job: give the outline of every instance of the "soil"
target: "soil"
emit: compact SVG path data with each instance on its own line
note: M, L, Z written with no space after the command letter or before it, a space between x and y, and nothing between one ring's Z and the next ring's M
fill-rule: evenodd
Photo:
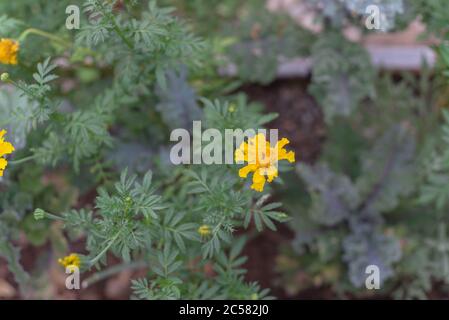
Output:
M268 112L274 112L279 114L278 118L267 125L268 129L279 129L279 137L287 137L291 141L289 146L293 147L297 156L297 161L312 163L317 159L320 153L322 144L325 138L325 129L322 111L312 96L307 91L308 79L296 80L286 80L274 82L268 86L261 86L253 85L243 88L251 100L259 102L263 104Z

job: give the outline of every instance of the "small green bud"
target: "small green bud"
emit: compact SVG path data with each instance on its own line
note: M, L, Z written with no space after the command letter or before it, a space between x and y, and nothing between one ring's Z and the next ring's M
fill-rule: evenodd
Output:
M33 214L36 221L37 220L41 220L45 218L46 212L43 210L39 208L35 210Z
M132 205L133 201L133 199L132 198L128 196L128 197L125 198L125 203L128 205Z
M0 79L2 82L6 82L8 81L10 77L9 73L2 73L0 77Z

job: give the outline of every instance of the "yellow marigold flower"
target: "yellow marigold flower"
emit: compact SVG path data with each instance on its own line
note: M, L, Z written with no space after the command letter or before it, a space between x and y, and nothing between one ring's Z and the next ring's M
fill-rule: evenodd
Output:
M65 267L65 268L70 267L75 267L80 268L81 262L80 257L76 254L73 253L61 259L58 259L58 263Z
M19 50L19 44L17 41L10 39L6 39L2 38L1 40L0 38L0 63L5 64L16 65L18 62L17 57Z
M203 225L198 228L198 232L202 237L206 237L210 235L211 233L211 227L208 225Z
M0 177L2 177L3 173L6 168L8 162L7 161L4 157L6 155L11 154L15 150L13 145L11 143L4 141L4 137L7 132L5 130L1 130L3 131L0 131Z
M292 151L287 152L285 149L285 145L289 144L289 139L283 138L277 142L275 146L271 147L264 134L260 133L249 139L248 142L243 142L235 152L235 161L240 162L244 161L248 164L239 170L239 176L242 178L246 178L250 172L254 172L252 180L253 182L251 188L259 192L263 191L266 181L271 182L278 176L278 170L277 165L279 160L286 160L291 163L295 161L295 153Z

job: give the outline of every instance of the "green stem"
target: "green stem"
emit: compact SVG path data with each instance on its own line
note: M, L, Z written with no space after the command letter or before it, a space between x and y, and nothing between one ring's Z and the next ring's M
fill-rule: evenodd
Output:
M47 32L38 29L32 28L25 30L19 37L17 42L21 42L25 40L28 35L33 34L38 35L56 42L63 46L67 48L69 48L73 47L73 43L70 42L62 38ZM97 53L89 48L84 47L80 47L78 48L83 50L87 53L94 56L97 55L95 54ZM28 69L30 67L24 66Z
M113 27L114 30L125 43L132 51L134 49L133 45L124 35L121 30L116 23L114 18L113 22L114 26Z
M37 100L40 100L40 97L36 96L33 92L29 90L25 87L24 87L18 83L10 79L8 79L8 80L4 82L9 83L13 85L17 88L21 90L27 94L31 97L32 97Z
M82 282L82 286L84 289L115 274L119 273L126 270L131 270L143 268L147 266L148 265L146 261L133 261L135 262L121 264L111 267L103 271L98 272L93 275Z
M32 160L36 158L37 156L35 155L31 155L33 156L29 156L18 160L9 161L9 164L12 165L16 165L24 163Z
M113 29L117 34L130 49L133 50L134 48L133 44L127 39L118 25L113 14L112 14L106 10L101 2L101 1L98 3L99 5L103 11L105 16L113 26Z
M50 33L38 29L32 28L30 28L26 30L19 36L18 41L21 42L25 40L28 35L33 34L41 36L49 39L56 42L66 47L71 47L72 43Z
M121 230L116 233L116 234L109 242L107 246L94 258L89 262L90 266L92 266L96 264L101 258L109 249L114 243L115 241L118 237L121 232Z
M65 221L65 219L59 216L57 216L53 214L46 212L45 213L45 217L53 220Z

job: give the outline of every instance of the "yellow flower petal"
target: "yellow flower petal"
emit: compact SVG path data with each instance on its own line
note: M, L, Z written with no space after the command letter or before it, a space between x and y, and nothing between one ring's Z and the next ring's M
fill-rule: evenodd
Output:
M287 160L290 162L295 162L295 153L292 151L287 151L284 147L289 143L289 139L283 138L277 142L274 148L270 147L270 143L266 139L265 134L260 133L249 139L247 143L242 143L236 151L234 155L237 162L245 162L248 164L239 170L239 176L242 178L246 178L250 172L254 172L252 179L253 181L251 188L259 192L263 191L266 182L272 182L278 175L278 171L277 164L279 160Z
M236 149L234 154L235 160L235 162L242 162L246 160L247 154L248 146L246 142L243 142L237 150Z
M61 259L58 259L58 263L67 268L68 267L72 267L74 266L79 268L81 264L81 262L80 258L77 254L73 254L73 253Z
M253 176L253 183L250 187L256 191L261 192L263 191L266 180L264 176L259 173L259 170L256 170Z
M250 164L244 167L239 170L239 177L244 178L246 178L249 173L257 170L258 166L254 164Z
M14 65L18 64L17 57L19 50L19 44L18 42L11 39L2 39L4 38L0 39L0 63L10 65Z
M278 158L278 160L287 160L291 163L293 163L295 160L295 153L292 151L286 152L286 150L284 149L279 153Z
M1 130L0 133L0 177L2 177L5 169L8 163L6 159L3 158L3 156L10 154L15 150L13 145L11 143L7 142L4 141L4 137L7 133L6 130Z
M272 182L278 175L278 170L276 166L272 165L268 168L265 168L264 171L264 175L267 176L268 180L268 182Z
M278 141L275 147L276 148L279 150L283 148L285 148L283 147L291 142L286 138L283 138L279 141Z
M6 168L7 164L7 160L3 158L0 158L0 177L4 176L3 175L4 169Z
M4 155L11 154L15 149L13 145L11 143L7 142L1 142L0 140L0 157L3 157Z

